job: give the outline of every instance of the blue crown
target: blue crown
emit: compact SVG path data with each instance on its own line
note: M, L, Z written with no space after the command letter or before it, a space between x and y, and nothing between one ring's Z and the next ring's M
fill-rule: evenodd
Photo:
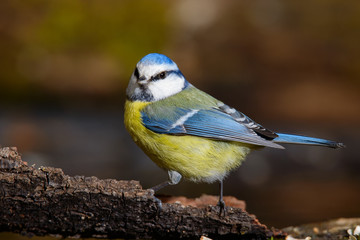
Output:
M140 60L139 63L146 65L161 64L174 64L174 62L168 57L162 54L155 53L151 53L147 55Z

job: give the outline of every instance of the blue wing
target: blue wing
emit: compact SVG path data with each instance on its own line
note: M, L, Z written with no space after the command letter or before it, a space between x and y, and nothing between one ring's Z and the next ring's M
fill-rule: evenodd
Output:
M218 140L239 142L261 146L264 146L276 148L283 148L282 146L261 137L252 129L238 121L228 114L216 108L206 109L187 109L177 108L176 111L171 111L171 118L166 118L164 117L160 118L151 113L150 111L142 112L142 120L145 127L159 134L186 135L190 135L213 139Z

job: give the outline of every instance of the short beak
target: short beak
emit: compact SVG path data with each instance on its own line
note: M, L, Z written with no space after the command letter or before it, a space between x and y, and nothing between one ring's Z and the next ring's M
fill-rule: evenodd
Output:
M147 81L145 76L140 76L138 80L138 84L143 85L147 84L149 82Z

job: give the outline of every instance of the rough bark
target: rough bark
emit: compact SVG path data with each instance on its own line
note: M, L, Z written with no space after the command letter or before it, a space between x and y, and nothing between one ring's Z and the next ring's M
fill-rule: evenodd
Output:
M196 207L183 205L176 203L163 203L161 211L152 190L143 190L138 181L119 181L111 179L102 180L95 177L76 176L72 177L65 175L61 169L49 167L36 168L23 162L16 148L0 148L0 231L4 231L41 236L47 235L100 238L160 238L173 239L180 238L198 239L202 236L206 236L216 239L263 239L272 237L283 238L285 233L274 229L270 230L265 226L259 223L257 219L240 208L227 207L226 217L219 217L217 206Z
M298 226L292 226L282 229L294 238L299 239L309 239L326 240L341 239L360 240L360 218L338 218L340 219L335 219L323 222L305 224Z

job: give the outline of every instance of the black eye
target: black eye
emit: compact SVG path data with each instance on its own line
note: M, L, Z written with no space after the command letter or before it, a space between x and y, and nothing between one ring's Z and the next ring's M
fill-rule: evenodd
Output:
M162 72L155 76L157 77L154 78L159 79L164 79L166 76L167 75L165 71L163 72Z
M138 80L139 77L139 73L137 68L135 68L134 75Z
M166 72L161 72L159 75L160 79L164 79L166 76Z

